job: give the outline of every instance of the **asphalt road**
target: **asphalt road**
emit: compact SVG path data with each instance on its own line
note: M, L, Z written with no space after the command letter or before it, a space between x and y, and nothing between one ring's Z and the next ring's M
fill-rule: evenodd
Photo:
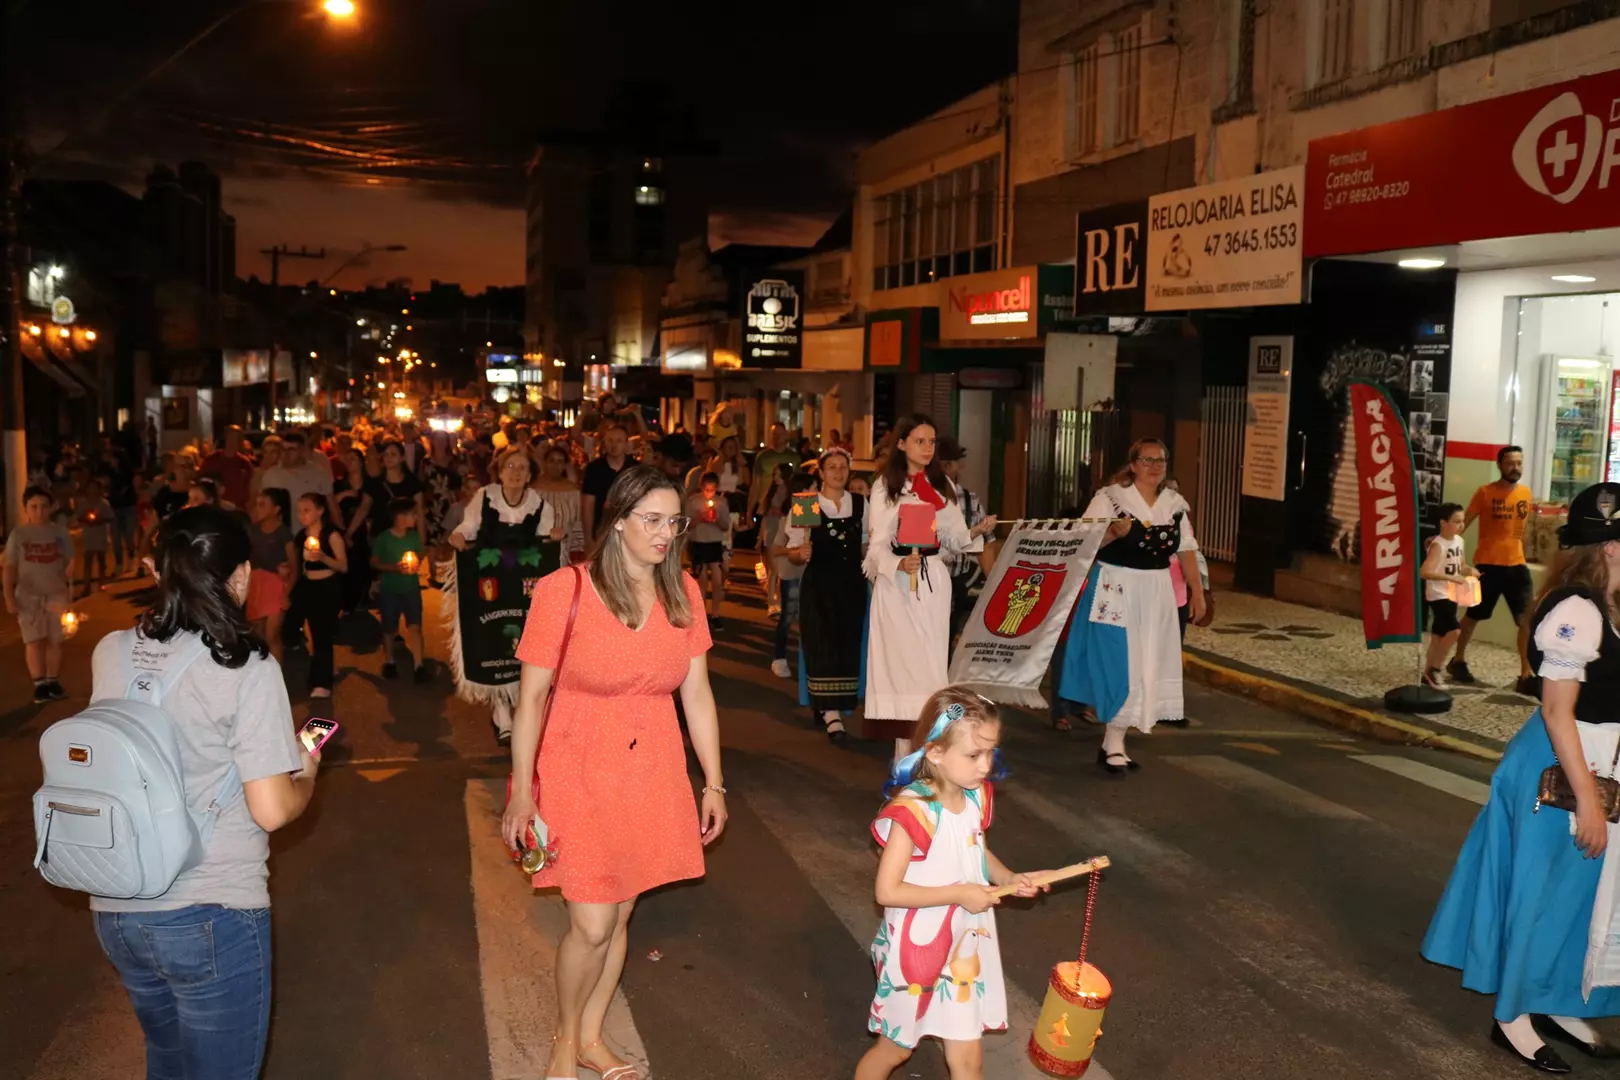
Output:
M1235 697L1189 688L1193 727L1132 741L1143 770L1121 781L1095 767L1096 734L1057 735L1033 717L1013 714L1003 732L1010 777L999 787L992 846L1015 869L1039 869L1105 853L1115 862L1100 888L1091 957L1116 988L1092 1075L1128 1080L1230 1080L1310 1075L1317 1080L1474 1080L1524 1074L1486 1039L1491 1004L1416 955L1427 921L1490 773L1470 759L1363 742ZM381 680L382 641L369 620L345 626L335 707L344 747L326 763L313 812L273 840L276 995L268 1078L536 1077L550 1031L550 956L562 910L555 896L533 895L499 850L493 819L506 768L483 714L454 698L445 675L429 687ZM876 851L867 837L888 755L878 744L830 745L792 701L792 685L771 677L765 613L738 576L740 597L710 659L722 715L732 824L709 858L707 879L646 896L635 918L622 997L610 1015L611 1036L663 1080L847 1077L866 1046L865 1015L874 984L865 950L878 917L870 896ZM89 602L87 628L69 647L66 683L78 698L44 708L31 705L13 625L0 635L0 848L0 1079L77 1080L140 1076L141 1043L128 1006L94 940L82 898L47 887L33 870L28 800L39 779L35 744L42 727L83 703L94 638L129 621L137 591L127 583ZM998 916L1013 1013L1011 1034L987 1037L987 1078L1034 1075L1021 1054L1051 966L1078 950L1084 886L1005 905ZM925 1047L897 1076L944 1078L941 1055ZM1620 1065L1575 1060L1580 1075L1620 1077Z

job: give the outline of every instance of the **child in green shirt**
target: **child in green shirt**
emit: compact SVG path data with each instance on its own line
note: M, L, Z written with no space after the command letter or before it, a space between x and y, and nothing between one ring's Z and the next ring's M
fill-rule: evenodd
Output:
M385 642L399 631L400 621L404 620L407 651L412 657L415 681L422 684L430 680L422 628L422 606L420 574L424 548L421 537L416 528L416 503L414 498L400 497L388 504L393 527L373 539L371 565L379 574L378 608ZM383 676L390 679L398 675L391 644L388 653L390 658L383 666Z

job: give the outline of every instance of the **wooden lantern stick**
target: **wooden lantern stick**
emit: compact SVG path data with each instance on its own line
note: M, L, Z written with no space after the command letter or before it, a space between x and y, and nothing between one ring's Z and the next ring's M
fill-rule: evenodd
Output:
M918 584L919 578L917 570L910 570L908 574L910 590L914 596L918 591ZM912 555L917 555L919 551L918 546L913 546L909 549Z
M1109 867L1111 863L1107 856L1100 856L1061 868L1030 875L1037 885L1046 885L1092 873ZM1019 886L1010 884L993 889L993 896L1002 897L1014 894Z

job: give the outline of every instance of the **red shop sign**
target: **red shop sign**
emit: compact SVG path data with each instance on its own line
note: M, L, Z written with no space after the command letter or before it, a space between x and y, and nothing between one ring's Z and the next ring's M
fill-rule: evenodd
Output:
M1309 144L1306 183L1304 254L1309 257L1442 245L1477 239L1620 227L1620 70L1611 72L1319 139Z

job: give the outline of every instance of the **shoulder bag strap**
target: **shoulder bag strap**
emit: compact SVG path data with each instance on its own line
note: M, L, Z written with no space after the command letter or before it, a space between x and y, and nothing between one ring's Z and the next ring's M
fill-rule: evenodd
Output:
M578 566L573 566L575 581L570 609L559 653L559 661L552 680L552 693L554 693L562 670L578 613L584 577L583 570Z

